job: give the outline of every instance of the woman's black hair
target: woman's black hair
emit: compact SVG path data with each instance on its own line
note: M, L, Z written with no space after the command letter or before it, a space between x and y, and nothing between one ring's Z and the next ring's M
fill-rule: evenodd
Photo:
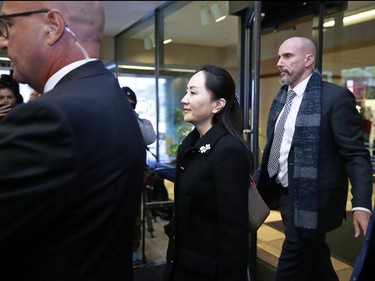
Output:
M214 65L206 64L199 68L196 72L203 71L205 74L205 86L212 96L212 100L216 100L222 98L226 100L226 104L223 109L214 115L213 120L213 124L218 123L223 125L228 131L232 135L241 142L246 149L248 150L251 157L252 164L253 162L253 156L246 142L243 138L242 135L244 127L242 110L237 99L235 83L229 72L222 68Z

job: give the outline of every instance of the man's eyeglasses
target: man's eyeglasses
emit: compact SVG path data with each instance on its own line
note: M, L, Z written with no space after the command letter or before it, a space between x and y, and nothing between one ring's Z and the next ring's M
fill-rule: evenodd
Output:
M40 13L47 13L50 11L47 9L40 9L42 10L38 10L20 13L10 14L4 15L0 15L0 36L1 36L7 39L9 36L8 25L4 19L6 19L16 17L27 16Z

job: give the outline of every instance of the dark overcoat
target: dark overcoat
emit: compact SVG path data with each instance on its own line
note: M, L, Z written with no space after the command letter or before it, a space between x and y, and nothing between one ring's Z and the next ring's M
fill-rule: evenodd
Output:
M145 165L145 150L141 133L133 111L113 74L105 68L101 61L93 61L76 68L63 77L53 89L34 100L16 107L5 116L0 123L0 256L1 280L74 281L117 281L132 280L132 235L136 213L139 208Z
M179 147L176 166L175 195L175 217L166 228L170 239L168 246L166 280L169 280L171 270L187 270L196 277L190 280L216 280L245 281L247 271L249 242L248 201L248 179L251 167L249 153L243 145L226 131L221 125L215 124L201 139L196 128L187 136Z
M356 101L352 92L347 89L326 81L320 81L322 85L321 104L321 117L319 143L318 160L318 232L323 233L333 230L341 226L343 220L346 216L346 206L348 194L349 178L351 185L352 207L362 207L372 210L371 198L372 192L372 168L368 149L364 145L364 141L360 115L356 108ZM268 177L267 166L277 115L274 120L269 120L270 132L263 153L261 165L254 176L257 182L259 191L272 210L279 208L280 188ZM293 139L288 158L288 178L293 180L294 150ZM314 86L309 80L304 95L308 95L310 90ZM294 188L291 184L288 188ZM293 183L289 179L289 184Z

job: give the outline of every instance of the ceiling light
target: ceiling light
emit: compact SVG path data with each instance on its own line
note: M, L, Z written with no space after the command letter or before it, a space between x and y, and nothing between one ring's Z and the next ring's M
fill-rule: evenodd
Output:
M147 50L149 50L155 47L154 36L153 34L146 34L144 38L144 48Z
M323 27L327 28L332 27L336 26L335 25L335 20L330 20L326 22L323 24Z
M141 70L155 70L155 67L151 66L147 66L133 65L119 65L118 68L126 69Z
M208 25L212 23L221 21L227 17L228 11L228 5L227 1L203 1L200 8L200 12L201 24L204 26Z
M344 26L346 26L363 22L375 19L375 9L374 9L363 12L362 12L348 16L345 16L343 20Z
M144 40L144 46L145 50L149 50L153 48L153 46L151 40L147 37L145 37Z
M375 18L375 9L371 9L373 10L370 10L354 14L350 15L344 17L342 21L343 22L343 26L347 26L356 24L367 21L374 20ZM323 26L326 28L330 27L334 27L336 22L335 23L335 19L330 19L324 23Z
M144 48L147 50L151 50L149 49L155 48L154 34L146 34L144 38ZM167 37L164 38L168 38L163 41L163 43L164 45L172 42L172 39Z
M142 70L148 71L151 70L155 70L155 67L150 65L138 65L126 64L125 64L118 65L118 68L123 69ZM182 67L180 66L176 67L170 66L166 66L168 67L162 67L162 69L160 70L167 71L177 72L190 73L195 73L196 71L196 69L192 69L188 67Z
M172 42L172 39L168 38L169 39L165 39L163 42L164 45Z
M204 26L209 25L211 22L211 18L210 11L208 7L201 7L200 12L201 24Z
M215 21L216 22L222 21L222 20L226 18L226 15L222 8L220 7L218 2L214 2L210 7L210 10Z

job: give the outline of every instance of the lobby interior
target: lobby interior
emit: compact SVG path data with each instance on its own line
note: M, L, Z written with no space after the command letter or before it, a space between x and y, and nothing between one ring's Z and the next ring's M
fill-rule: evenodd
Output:
M258 261L255 273L255 281L272 281L276 270L278 258L280 254L284 236L281 226L281 219L279 211L272 211L265 222L259 229L257 233L257 248L256 252ZM152 224L153 228L152 234L146 224L144 231L145 236L144 244L139 249L139 256L143 258L143 263L135 268L136 281L161 281L161 275L166 259L166 252L168 239L164 232L164 226L169 221L156 217ZM327 240L331 248L332 262L340 281L348 281L352 272L353 261L358 253L363 237L354 238L354 231L351 220L349 219L343 223L342 228L334 231L327 235ZM173 182L165 179L165 184L168 191L169 198L172 202L174 198L173 189ZM351 207L350 200L351 196L349 191L347 206L347 211L351 213ZM373 202L375 199L375 184L373 190ZM337 241L337 237L340 237L346 241ZM152 275L147 273L152 271Z

